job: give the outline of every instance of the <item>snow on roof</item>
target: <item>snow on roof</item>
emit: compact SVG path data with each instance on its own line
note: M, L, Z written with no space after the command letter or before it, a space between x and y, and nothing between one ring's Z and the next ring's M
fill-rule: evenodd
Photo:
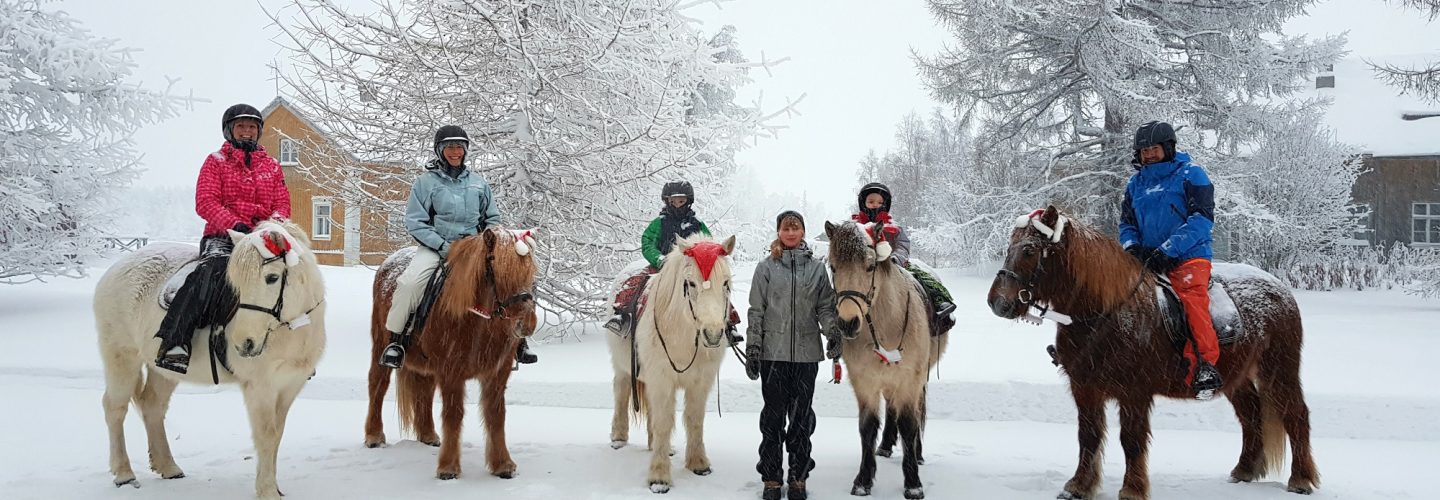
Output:
M1362 152L1378 156L1419 156L1440 155L1440 103L1428 102L1414 95L1399 95L1398 91L1378 79L1366 60L1379 64L1389 64L1401 67L1418 67L1440 61L1440 52L1407 56L1350 58L1335 63L1333 72L1321 72L1316 80L1333 77L1333 88L1314 89L1316 95L1334 100L1326 115L1327 126L1335 130L1339 140L1359 147Z

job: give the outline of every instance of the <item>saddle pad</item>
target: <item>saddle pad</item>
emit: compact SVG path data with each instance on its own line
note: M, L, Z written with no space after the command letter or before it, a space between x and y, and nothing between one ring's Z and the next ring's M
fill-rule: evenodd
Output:
M1238 310L1221 280L1211 279L1208 290L1211 316L1219 343L1223 345L1233 343L1242 336L1242 324L1239 317ZM1188 322L1184 315L1183 305L1168 282L1160 279L1156 288L1157 302L1166 311L1167 321L1171 327L1171 331L1180 332L1188 328Z
M180 288L184 285L189 275L193 273L200 261L199 259L193 259L184 264L166 281L158 298L159 306L164 310L168 310Z

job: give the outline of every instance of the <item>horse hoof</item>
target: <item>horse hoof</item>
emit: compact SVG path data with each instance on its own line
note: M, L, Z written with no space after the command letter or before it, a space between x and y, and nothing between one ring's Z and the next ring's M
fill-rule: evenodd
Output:
M513 479L515 475L515 471L502 471L492 474L495 476L504 479Z
M1085 497L1081 495L1072 493L1068 491L1063 491L1058 494L1056 498L1060 500L1085 500Z
M925 463L925 459L922 457L917 457L917 464L920 465L924 465Z
M924 499L925 497L923 490L923 488L917 488L909 488L905 489L904 494L904 498L911 500L915 500Z
M437 479L444 480L452 480L458 478L459 474L455 472L441 472L436 475Z
M441 447L441 442L439 438L428 439L428 440L424 439L420 440L421 443L428 445L432 447Z
M368 442L364 443L365 447L372 449L383 447L386 444L382 441L378 442Z
M852 487L851 494L853 496L870 496L871 489L869 486L855 485Z
M627 445L627 441L623 440L611 440L610 447L617 450L622 448Z
M187 477L183 472L179 472L171 475L166 476L162 476L163 479L179 479Z
M708 476L713 472L712 469L707 467L708 468L697 469L692 471L695 475L704 476Z
M658 494L665 494L669 492L671 487L669 483L661 481L652 481L649 486L650 492Z
M1309 495L1313 493L1313 488L1307 487L1302 487L1290 486L1292 487L1287 487L1287 491L1293 493L1304 495Z
M137 479L132 477L127 480L121 480L117 479L114 483L117 488L128 485L136 488L140 488L140 484Z
M880 448L875 451L875 455L886 458L892 457L893 453L892 449Z

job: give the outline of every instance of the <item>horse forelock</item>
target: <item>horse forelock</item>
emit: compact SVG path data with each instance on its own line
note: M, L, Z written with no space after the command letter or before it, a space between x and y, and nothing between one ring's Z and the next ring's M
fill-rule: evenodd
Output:
M868 261L870 248L867 239L859 225L852 221L847 221L838 225L830 236L830 260L837 264L844 264L863 263Z

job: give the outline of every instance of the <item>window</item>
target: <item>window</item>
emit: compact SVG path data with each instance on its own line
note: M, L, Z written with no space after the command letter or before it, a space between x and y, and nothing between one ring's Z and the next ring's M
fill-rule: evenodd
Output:
M405 224L405 212L406 206L402 203L390 210L386 228L386 238L391 241L407 241L410 237Z
M312 239L319 240L330 240L331 234L333 224L332 215L332 203L329 197L314 197L312 200Z
M280 143L279 162L281 165L290 166L299 164L299 157L300 147L299 142L291 139L281 139Z
M1332 76L1320 76L1316 77L1315 82L1315 88L1319 89L1322 88L1335 88L1335 76L1331 75Z
M1440 246L1440 203L1412 203L1412 243L1419 245L1435 245Z

